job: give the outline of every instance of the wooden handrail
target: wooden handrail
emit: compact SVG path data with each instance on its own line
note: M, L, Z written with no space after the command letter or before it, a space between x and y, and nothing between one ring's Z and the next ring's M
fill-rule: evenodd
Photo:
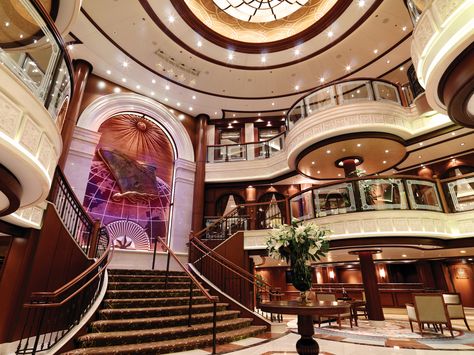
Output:
M461 175L448 178L442 179L439 181L442 183L444 183L458 180L467 178L474 177L474 172L470 172L472 173L469 173Z
M219 297L210 295L209 293L199 282L191 273L182 263L175 254L162 239L158 237L159 238L156 238L166 250L175 260L178 264L183 270L197 286L207 299L212 302L217 302Z
M234 146L253 145L267 143L283 135L284 136L285 136L287 132L286 130L278 134L273 137L263 141L253 142L240 143L228 144L221 144L211 145L207 145L208 149L210 147L223 147Z
M197 238L193 238L191 241L200 251L210 256L217 262L221 265L236 273L243 274L245 275L247 280L255 284L255 276L246 270L237 265L231 261L225 258L221 255L210 248ZM264 280L257 281L262 283L270 289L274 288ZM215 259L217 255L220 260Z
M239 204L238 206L237 206L226 214L220 217L219 220L216 221L207 227L194 234L192 237L197 237L204 234L213 227L224 220L225 219L229 217L229 216L237 211L241 208Z

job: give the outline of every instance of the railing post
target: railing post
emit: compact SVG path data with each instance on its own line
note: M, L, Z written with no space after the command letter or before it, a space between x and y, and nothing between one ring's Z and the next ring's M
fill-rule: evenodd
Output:
M167 262L166 270L165 283L165 289L167 289L168 283L169 266L170 264L170 254L168 251Z
M217 329L216 331L217 325L216 327L217 317L217 302L215 298L214 297L213 308L213 329L212 354L216 354L216 335Z
M88 258L95 258L97 255L97 249L99 241L99 237L100 227L101 224L99 220L95 220L92 227L92 231L91 231L89 247L87 255L88 255Z
M188 327L191 327L192 308L193 292L193 282L191 278L190 281L190 289L189 304L189 308L188 323Z
M449 213L449 209L450 210L448 205L442 183L441 183L440 179L436 178L435 180L442 207L444 213Z

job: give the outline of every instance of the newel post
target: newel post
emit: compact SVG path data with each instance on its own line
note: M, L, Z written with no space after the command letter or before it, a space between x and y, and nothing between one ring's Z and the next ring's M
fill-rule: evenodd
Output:
M97 255L97 251L99 239L99 234L100 226L101 224L99 220L95 220L93 224L93 225L90 238L90 243L88 253L88 258L95 258Z

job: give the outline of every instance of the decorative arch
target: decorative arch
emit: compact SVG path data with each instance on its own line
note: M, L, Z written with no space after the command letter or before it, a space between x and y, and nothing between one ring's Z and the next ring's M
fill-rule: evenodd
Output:
M276 202L279 201L285 200L285 196L282 194L275 191L270 191L272 192L267 192L260 196L258 200L259 203L268 203L268 205L264 205L257 207L257 228L263 229L264 228L275 228L284 223L286 216L286 209L285 202Z
M97 132L102 123L109 118L117 114L125 112L135 112L139 114L144 114L156 121L167 131L176 145L177 153L177 158L193 162L194 160L194 151L191 140L185 128L178 118L171 113L164 105L149 98L132 93L109 94L101 97L92 102L82 113L76 126L89 130Z
M223 193L216 201L216 214L217 216L221 216L227 213L236 206L245 203L245 199L240 194L234 193ZM245 213L241 210L239 210L239 214Z

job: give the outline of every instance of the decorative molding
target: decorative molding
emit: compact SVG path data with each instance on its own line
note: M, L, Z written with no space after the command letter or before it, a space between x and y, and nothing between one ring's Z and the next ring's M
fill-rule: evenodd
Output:
M12 224L22 227L28 228L41 229L44 210L45 210L47 205L45 201L35 206L24 208L19 209L15 212L7 216L2 217L1 219Z
M413 41L411 47L411 55L420 84L425 88L427 101L431 107L441 113L446 113L446 107L438 93L438 87L443 75L450 65L474 40L474 2L458 0L433 0L424 10L413 32Z
M95 100L84 110L79 118L77 125L79 127L97 132L101 124L109 118L119 113L128 112L133 112L146 115L153 119L163 127L165 131L169 134L177 149L177 157L183 159L190 161L194 161L194 151L191 140L185 128L178 118L171 113L165 106L149 98L137 94L129 93L113 94L103 96Z

